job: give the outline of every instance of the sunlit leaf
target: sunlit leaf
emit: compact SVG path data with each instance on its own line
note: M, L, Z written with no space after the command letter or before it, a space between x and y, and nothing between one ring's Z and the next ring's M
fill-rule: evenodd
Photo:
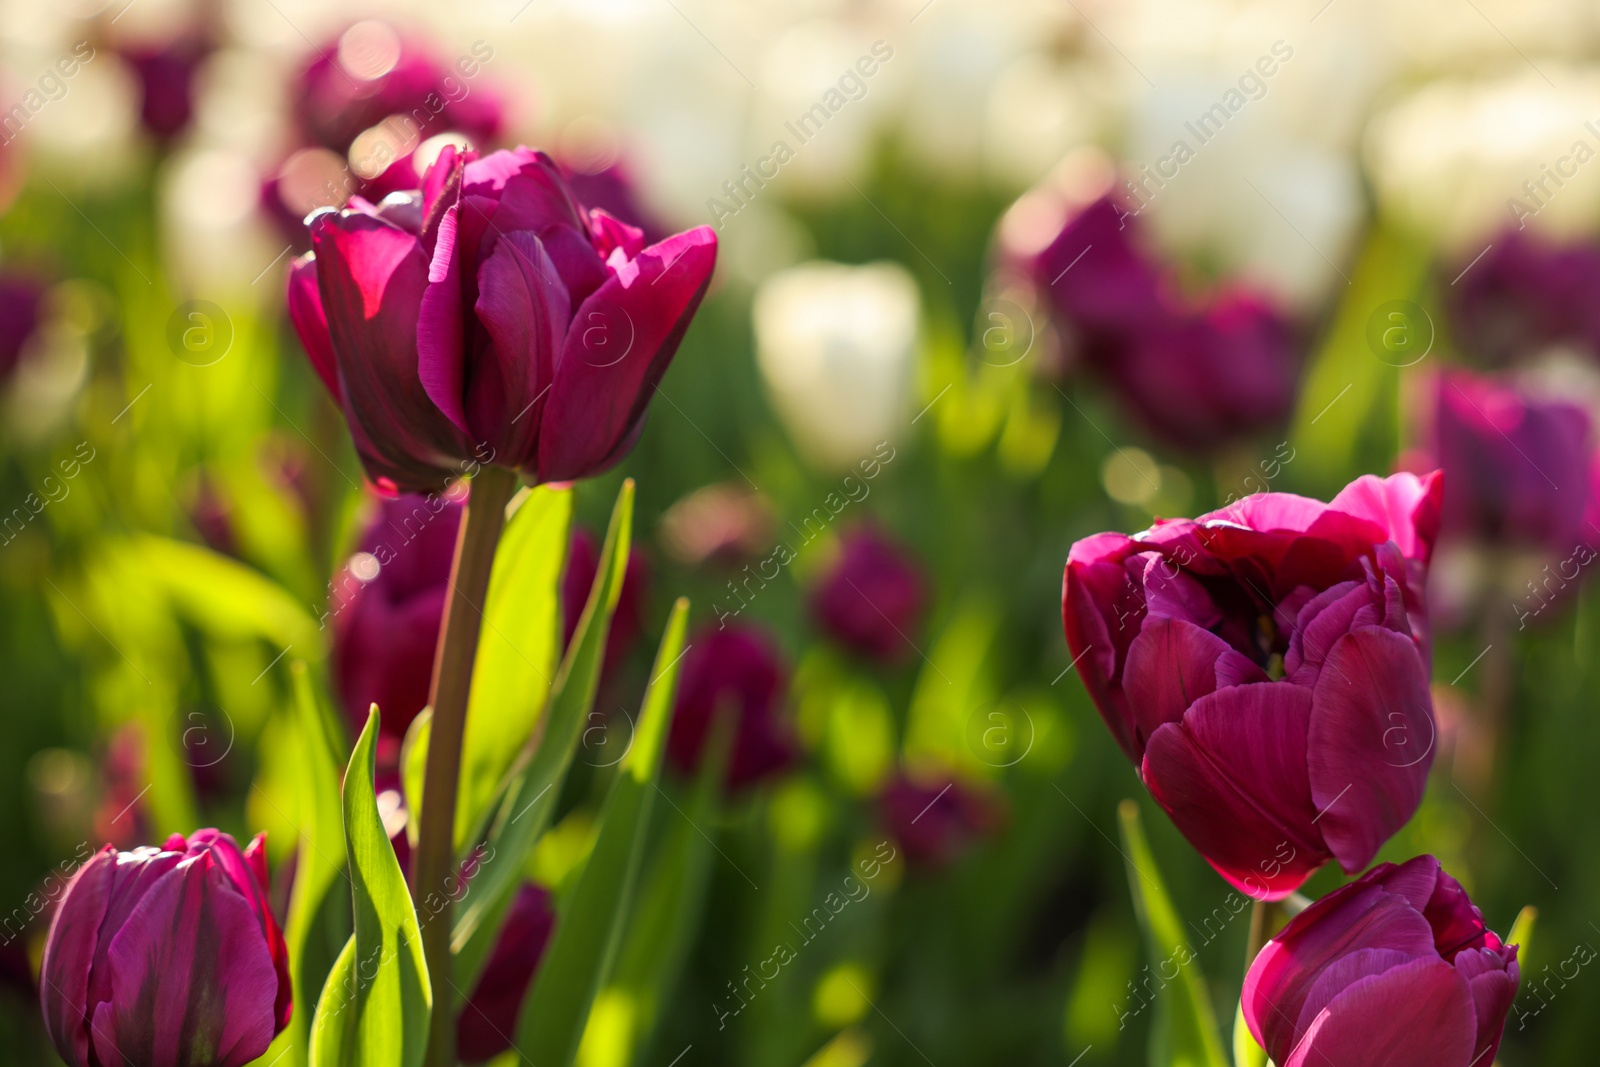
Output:
M595 997L609 972L627 920L663 756L687 622L688 601L679 599L669 619L646 692L633 745L623 760L604 806L597 840L572 892L563 903L552 942L534 980L534 985L521 1011L516 1047L525 1062L543 1067L564 1067L573 1061Z

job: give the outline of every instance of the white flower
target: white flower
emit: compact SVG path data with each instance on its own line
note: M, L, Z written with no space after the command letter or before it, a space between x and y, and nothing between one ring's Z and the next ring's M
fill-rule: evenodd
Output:
M820 261L803 264L770 277L757 292L753 309L758 362L773 404L795 442L808 458L825 469L846 467L898 432L907 414L919 317L919 296L914 280L901 265L886 262L855 266Z

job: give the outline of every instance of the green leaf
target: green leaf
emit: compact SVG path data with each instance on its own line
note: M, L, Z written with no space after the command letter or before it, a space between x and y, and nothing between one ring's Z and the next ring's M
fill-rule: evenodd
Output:
M291 665L295 704L293 736L298 740L297 823L300 835L295 877L285 929L293 989L301 991L321 989L338 953L349 937L349 908L342 894L333 892L345 863L339 773L343 743L336 739L338 730L315 695L304 663L298 660ZM295 1050L294 1063L306 1064L312 1011L307 1003L294 1013L286 1032Z
M700 925L715 847L713 841L701 828L715 822L736 724L732 715L722 715L716 723L692 791L684 807L655 808L649 836L661 842L641 882L639 902L624 936L610 988L632 1008L627 1017L633 1031L625 1036L628 1051L637 1053L647 1045L662 1011L680 985L681 976ZM590 1019L591 1029L601 1020Z
M492 945L499 917L521 878L521 871L533 844L547 826L593 704L611 621L619 598L629 551L634 492L633 481L626 480L616 501L591 592L553 687L548 712L535 735L527 739L512 766L499 808L487 835L489 858L473 878L469 895L458 910L451 944L457 955L458 985L469 990Z
M373 781L379 713L375 704L348 765L342 793L348 863L352 881L355 931L336 962L318 1003L311 1038L311 1067L418 1067L425 1056L432 997L417 917L401 870L377 810Z
M286 590L258 572L234 560L195 545L154 536L138 536L133 543L137 554L167 595L176 611L210 633L223 637L244 638L259 637L295 653L295 657L312 662L322 659L324 642L316 622Z
M1245 1020L1242 999L1234 1019L1233 1046L1235 1067L1267 1067L1268 1061L1267 1054L1255 1040Z
M1157 868L1142 827L1136 802L1125 799L1119 806L1119 820L1133 901L1151 959L1151 966L1165 977L1165 968L1176 966L1177 974L1154 998L1156 1018L1149 1050L1151 1067L1227 1067L1214 1013L1203 975Z
M475 663L464 737L455 839L458 849L473 841L489 813L505 773L546 707L557 667L561 638L561 582L573 505L572 490L540 487L522 491L510 506L514 509L498 547L484 610L484 621Z
M524 1061L542 1067L565 1067L574 1060L594 999L607 975L626 924L662 760L682 653L688 613L687 601L679 599L670 615L644 699L633 745L623 760L604 806L598 836L576 884L558 918L552 943L538 970L532 990L521 1011L516 1046Z
M406 831L409 844L414 849L418 847L421 809L424 798L425 765L431 734L432 708L426 706L412 721L402 742L400 761L403 789L407 807Z

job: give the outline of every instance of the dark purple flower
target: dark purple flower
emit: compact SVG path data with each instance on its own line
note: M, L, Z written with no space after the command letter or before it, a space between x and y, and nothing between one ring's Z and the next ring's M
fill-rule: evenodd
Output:
M1428 684L1430 655L1423 586L1439 523L1441 477L1400 475L1357 479L1328 504L1289 494L1258 493L1196 520L1165 520L1138 534L1102 533L1072 546L1064 578L1063 615L1069 650L1100 713L1152 793L1187 838L1226 880L1257 897L1280 899L1332 857L1348 872L1360 871L1416 810L1434 752L1435 724Z
M307 67L294 82L291 109L305 141L345 154L362 133L395 117L417 141L446 132L465 134L475 145L493 140L505 124L502 100L481 81L482 64L492 58L493 50L482 44L450 65L442 61L417 39L404 37L383 23L370 20L350 26L339 38L316 49Z
M574 480L598 473L620 460L638 437L646 407L708 285L715 258L716 238L705 226L645 248L640 232L576 202L549 157L524 148L480 158L447 147L414 195L392 194L378 207L357 196L344 211L319 214L312 223L314 253L295 262L289 282L289 312L315 368L344 409L358 451L373 481L402 490L436 489L480 461L521 471L537 482Z
M650 578L648 561L640 548L636 544L631 548L616 609L611 623L604 660L604 671L609 672L625 657L643 630L643 616ZM589 596L599 565L600 543L590 530L577 525L573 530L562 580L563 645L570 644Z
M1516 946L1507 946L1488 928L1460 885L1429 855L1399 865L1383 864L1310 906L1267 944L1248 970L1241 1007L1248 1027L1274 1063L1287 1067L1358 1064L1362 1067L1479 1067L1493 1063L1520 978Z
M7 271L0 273L0 381L8 379L15 370L25 345L38 325L42 300L46 290L44 282L36 276Z
M726 781L728 789L739 789L775 776L788 769L798 759L799 751L793 728L783 711L788 671L771 636L752 626L738 624L724 628L705 627L692 636L684 657L666 753L673 766L686 776L695 773L711 737L714 721L722 713L733 715L736 722Z
M592 209L603 210L620 221L641 231L647 243L654 243L670 236L670 229L660 224L640 203L636 186L629 169L621 163L614 162L601 169L592 171L577 168L561 162L561 171L577 199Z
M169 141L188 127L193 116L195 74L200 65L215 50L211 33L198 30L182 33L159 43L141 43L121 49L122 57L138 78L141 94L140 116L145 129L159 141Z
M884 827L904 848L909 861L929 867L942 867L953 861L975 841L995 831L1003 821L1003 810L996 800L951 777L912 777L902 773L892 778L879 797L879 810Z
M1299 366L1288 323L1263 295L1233 286L1198 302L1181 295L1172 277L1143 245L1136 216L1124 213L1111 196L1104 196L1071 215L1053 242L1028 263L1028 272L1049 297L1069 345L1151 433L1170 444L1187 449L1209 449L1283 421L1291 411Z
M810 598L811 613L821 627L841 643L865 655L887 662L901 661L912 651L927 596L922 571L905 548L873 527L863 525L843 535L839 557L817 585Z
M1450 369L1437 375L1431 392L1429 446L1423 462L1444 470L1447 488L1443 503L1443 530L1447 536L1470 538L1495 546L1527 547L1565 553L1594 533L1586 525L1593 438L1590 417L1582 407L1565 401L1540 399L1504 379Z
M371 704L380 706L383 737L392 744L402 740L409 724L428 702L437 640L449 589L449 580L462 506L444 497L406 495L380 502L377 515L364 534L359 550L334 581L328 610L333 624L332 668L343 708L354 731L365 724Z
M457 1018L456 1037L457 1058L466 1063L480 1063L512 1048L511 1035L516 1033L519 1013L555 926L556 916L549 892L544 887L525 882L514 899L495 946L474 989Z
M1600 290L1600 246L1590 241L1560 245L1527 231L1509 230L1498 236L1479 260L1450 268L1460 275L1446 291L1451 296L1452 336L1458 346L1492 365L1505 365L1518 358L1560 344L1574 345L1600 357L1600 307L1593 295Z
M55 1048L70 1067L105 1067L127 1063L150 1067L241 1067L261 1056L290 1019L292 1003L287 950L269 906L264 834L241 851L231 836L206 828L189 836L173 835L161 848L143 847L121 854L108 844L76 873L52 922L41 967L40 996L46 1025Z

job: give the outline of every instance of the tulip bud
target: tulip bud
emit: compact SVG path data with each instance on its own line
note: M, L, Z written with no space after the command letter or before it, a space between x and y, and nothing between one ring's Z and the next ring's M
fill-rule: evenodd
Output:
M187 838L175 834L161 848L147 847L119 853L110 845L100 851L73 877L52 923L41 966L40 996L47 1029L58 1053L70 1067L133 1063L146 1067L240 1067L260 1057L291 1017L292 1001L287 954L281 931L268 906L264 833L241 852L232 836L204 828Z
M1320 1064L1360 1064L1364 1067L1465 1067L1492 1064L1520 979L1516 946L1504 946L1459 885L1432 856L1420 856L1400 865L1383 864L1307 908L1263 948L1246 975L1241 1008L1250 1030L1274 1063L1289 1067L1313 1067Z
M810 611L820 626L841 643L867 656L886 662L902 661L915 650L914 640L926 598L922 572L903 547L871 527L860 527L844 535L839 556L812 594Z
M516 1033L519 1013L555 926L556 915L548 889L525 882L514 899L497 940L471 996L460 1010L456 1030L457 1057L466 1064L486 1061L513 1047L511 1037Z
M884 827L902 846L910 862L933 868L943 867L954 861L978 839L995 831L1002 821L1003 811L998 801L966 784L949 777L940 778L912 777L902 773L891 780L879 797L879 810Z
M1442 479L1436 474L1360 478L1327 504L1288 494L1258 493L1198 519L1164 520L1138 534L1101 533L1073 544L1064 578L1063 615L1069 650L1102 716L1154 796L1189 840L1227 881L1258 899L1280 899L1332 857L1350 874L1362 869L1417 808L1434 752L1436 729L1428 683L1430 655L1424 586L1439 522Z
M707 627L692 636L684 656L666 755L675 768L685 775L694 774L711 738L714 721L721 715L734 716L734 736L726 780L728 789L738 789L777 775L792 765L800 754L792 725L782 712L788 672L772 639L766 632L751 626L733 625L722 629Z
M1593 535L1583 520L1589 500L1589 471L1594 442L1590 417L1583 408L1569 402L1541 399L1506 380L1453 370L1437 374L1432 392L1429 453L1422 462L1443 469L1450 488L1443 502L1443 530L1447 536L1467 538L1498 548L1525 547L1564 554Z
M26 342L39 324L45 288L43 281L28 275L7 273L0 275L0 382L9 378L16 368Z
M1449 269L1456 279L1446 291L1451 297L1452 337L1464 350L1493 365L1503 365L1561 344L1576 346L1591 356L1600 355L1600 315L1592 295L1600 289L1600 246L1591 241L1557 245L1529 230L1514 229L1497 236L1480 258Z
M756 294L753 309L758 363L774 406L800 450L823 467L843 469L871 453L876 444L895 435L907 419L921 301L913 278L902 266L887 262L857 266L815 261L769 277Z
M484 463L520 471L536 482L567 481L595 475L619 461L638 437L649 402L710 282L717 238L704 226L646 247L640 231L579 203L549 156L525 148L484 156L447 146L412 193L391 193L378 205L354 196L342 211L318 214L311 222L313 253L294 262L288 285L289 313L313 365L344 413L368 476L387 491L437 491Z
M382 502L355 555L334 581L328 609L333 625L333 669L341 701L353 730L360 731L374 702L382 709L382 732L392 745L402 739L413 718L428 702L436 645L449 589L449 580L462 507L444 497L408 495Z

